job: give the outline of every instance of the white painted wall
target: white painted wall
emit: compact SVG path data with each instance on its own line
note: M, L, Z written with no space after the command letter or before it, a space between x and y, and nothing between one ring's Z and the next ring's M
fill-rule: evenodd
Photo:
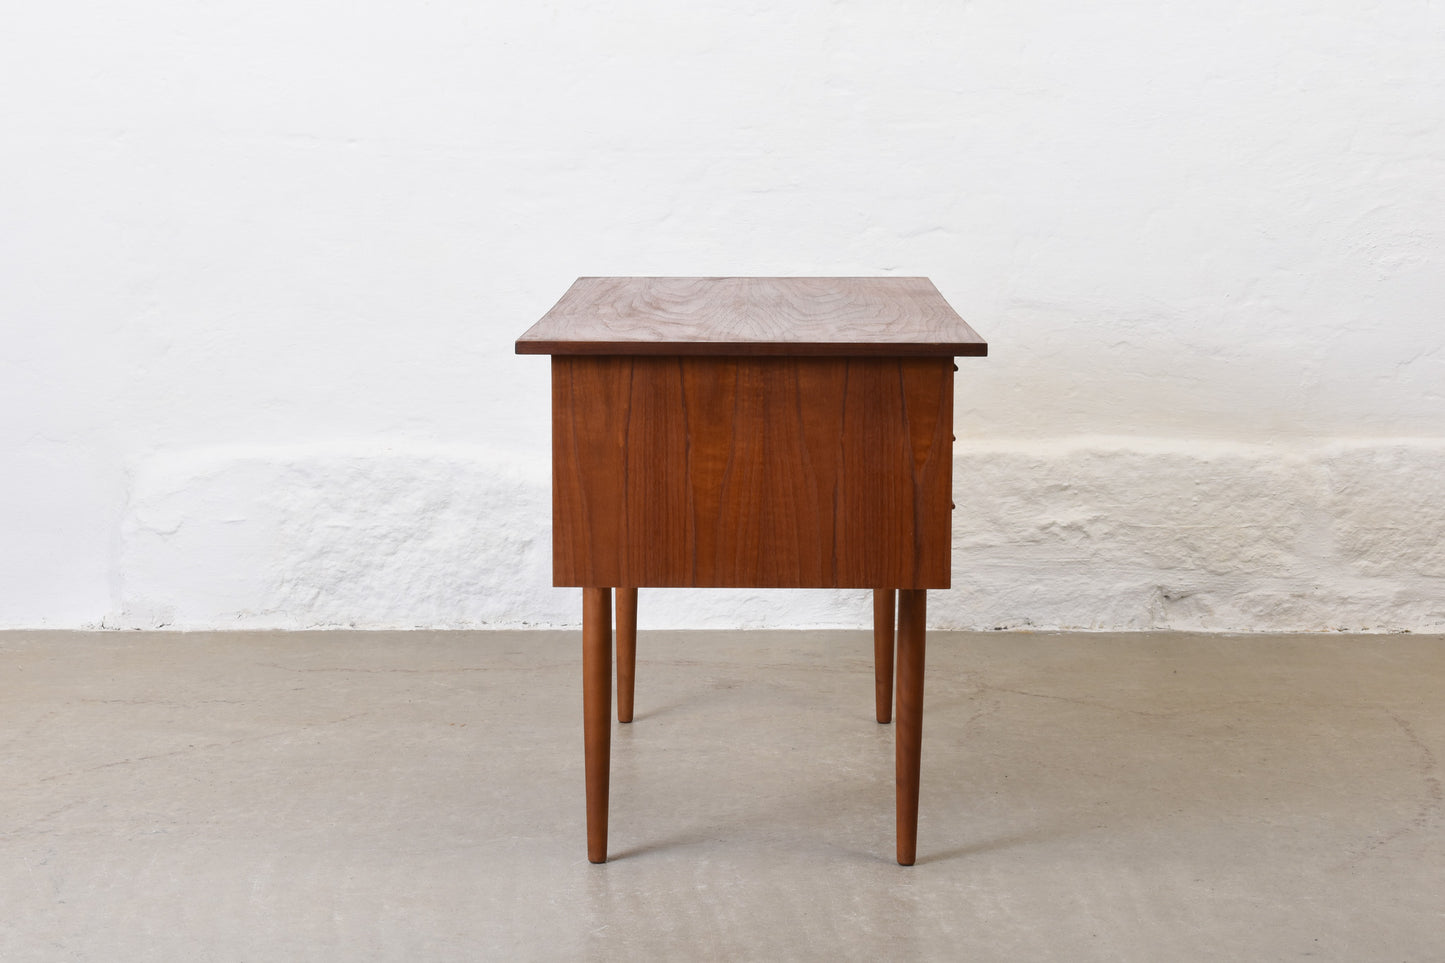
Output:
M1257 5L1041 0L653 3L56 2L8 10L0 59L0 626L514 626L576 623L577 593L548 587L547 363L512 355L511 342L580 274L925 274L991 342L991 358L960 361L955 590L931 598L934 625L1445 630L1445 7L1425 0L1275 0ZM860 593L644 593L644 625L865 625Z

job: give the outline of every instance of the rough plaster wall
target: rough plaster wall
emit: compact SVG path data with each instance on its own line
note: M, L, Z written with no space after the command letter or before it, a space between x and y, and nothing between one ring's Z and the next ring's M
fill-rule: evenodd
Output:
M955 590L939 599L934 619L951 627L1153 628L1246 631L1259 629L1400 631L1445 626L1445 548L1439 521L1445 498L1445 445L1440 442L1338 443L1296 452L1230 443L1143 443L1136 439L1072 439L1064 444L981 444L958 462L957 486L975 497L955 527Z
M955 524L954 591L931 593L931 624L941 627L1251 630L1260 628L1397 631L1445 625L1445 546L1436 527L1420 526L1445 503L1445 443L1333 444L1298 454L1232 443L1146 444L1134 439L1073 439L1064 444L975 442L957 459L956 489L965 493ZM578 591L550 588L549 487L546 461L503 464L494 452L473 448L371 451L332 445L292 449L203 449L149 460L136 474L123 534L120 626L199 628L217 624L289 628L303 611L310 626L575 625L581 609ZM649 626L860 626L871 618L868 593L644 590L639 621Z
M575 622L578 600L546 579L547 364L511 355L511 341L579 274L926 274L991 341L991 358L960 362L955 591L931 599L934 625L1426 630L1443 628L1440 548L1445 531L1445 8L1420 0L1205 5L1047 0L942 2L435 4L80 4L61 1L12 10L0 50L0 625L545 625ZM644 625L866 625L867 599L856 593L651 593Z

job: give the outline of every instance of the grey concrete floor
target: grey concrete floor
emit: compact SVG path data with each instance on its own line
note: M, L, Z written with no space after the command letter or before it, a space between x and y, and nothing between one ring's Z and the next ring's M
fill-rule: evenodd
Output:
M859 632L642 633L636 723L614 728L610 863L585 861L578 633L6 633L0 645L0 960L437 960L512 959L1445 960L1445 697L1445 637L996 634L932 633L929 638L918 866L893 863L892 728L873 722L870 636Z

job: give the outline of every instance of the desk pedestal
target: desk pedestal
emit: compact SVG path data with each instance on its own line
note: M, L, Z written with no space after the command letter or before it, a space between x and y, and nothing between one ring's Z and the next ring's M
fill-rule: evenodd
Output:
M612 681L613 589L616 593L618 721L632 720L635 670L637 587L864 588L874 589L876 716L887 724L896 712L897 859L906 866L915 860L924 673L926 589L949 587L950 566L953 366L950 358L555 356L552 361L553 441L554 583L583 588L584 712L589 860L606 860Z

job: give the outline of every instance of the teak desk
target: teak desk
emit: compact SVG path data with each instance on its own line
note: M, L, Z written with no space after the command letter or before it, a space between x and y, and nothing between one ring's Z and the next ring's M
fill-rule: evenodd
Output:
M553 584L583 587L583 676L588 857L594 864L606 861L610 745L612 592L617 591L618 721L633 719L637 587L873 588L877 720L891 721L897 591L897 860L905 866L915 861L925 644L925 591L950 585L953 357L987 355L987 346L925 278L877 278L579 278L553 308L516 342L516 353L552 355Z

